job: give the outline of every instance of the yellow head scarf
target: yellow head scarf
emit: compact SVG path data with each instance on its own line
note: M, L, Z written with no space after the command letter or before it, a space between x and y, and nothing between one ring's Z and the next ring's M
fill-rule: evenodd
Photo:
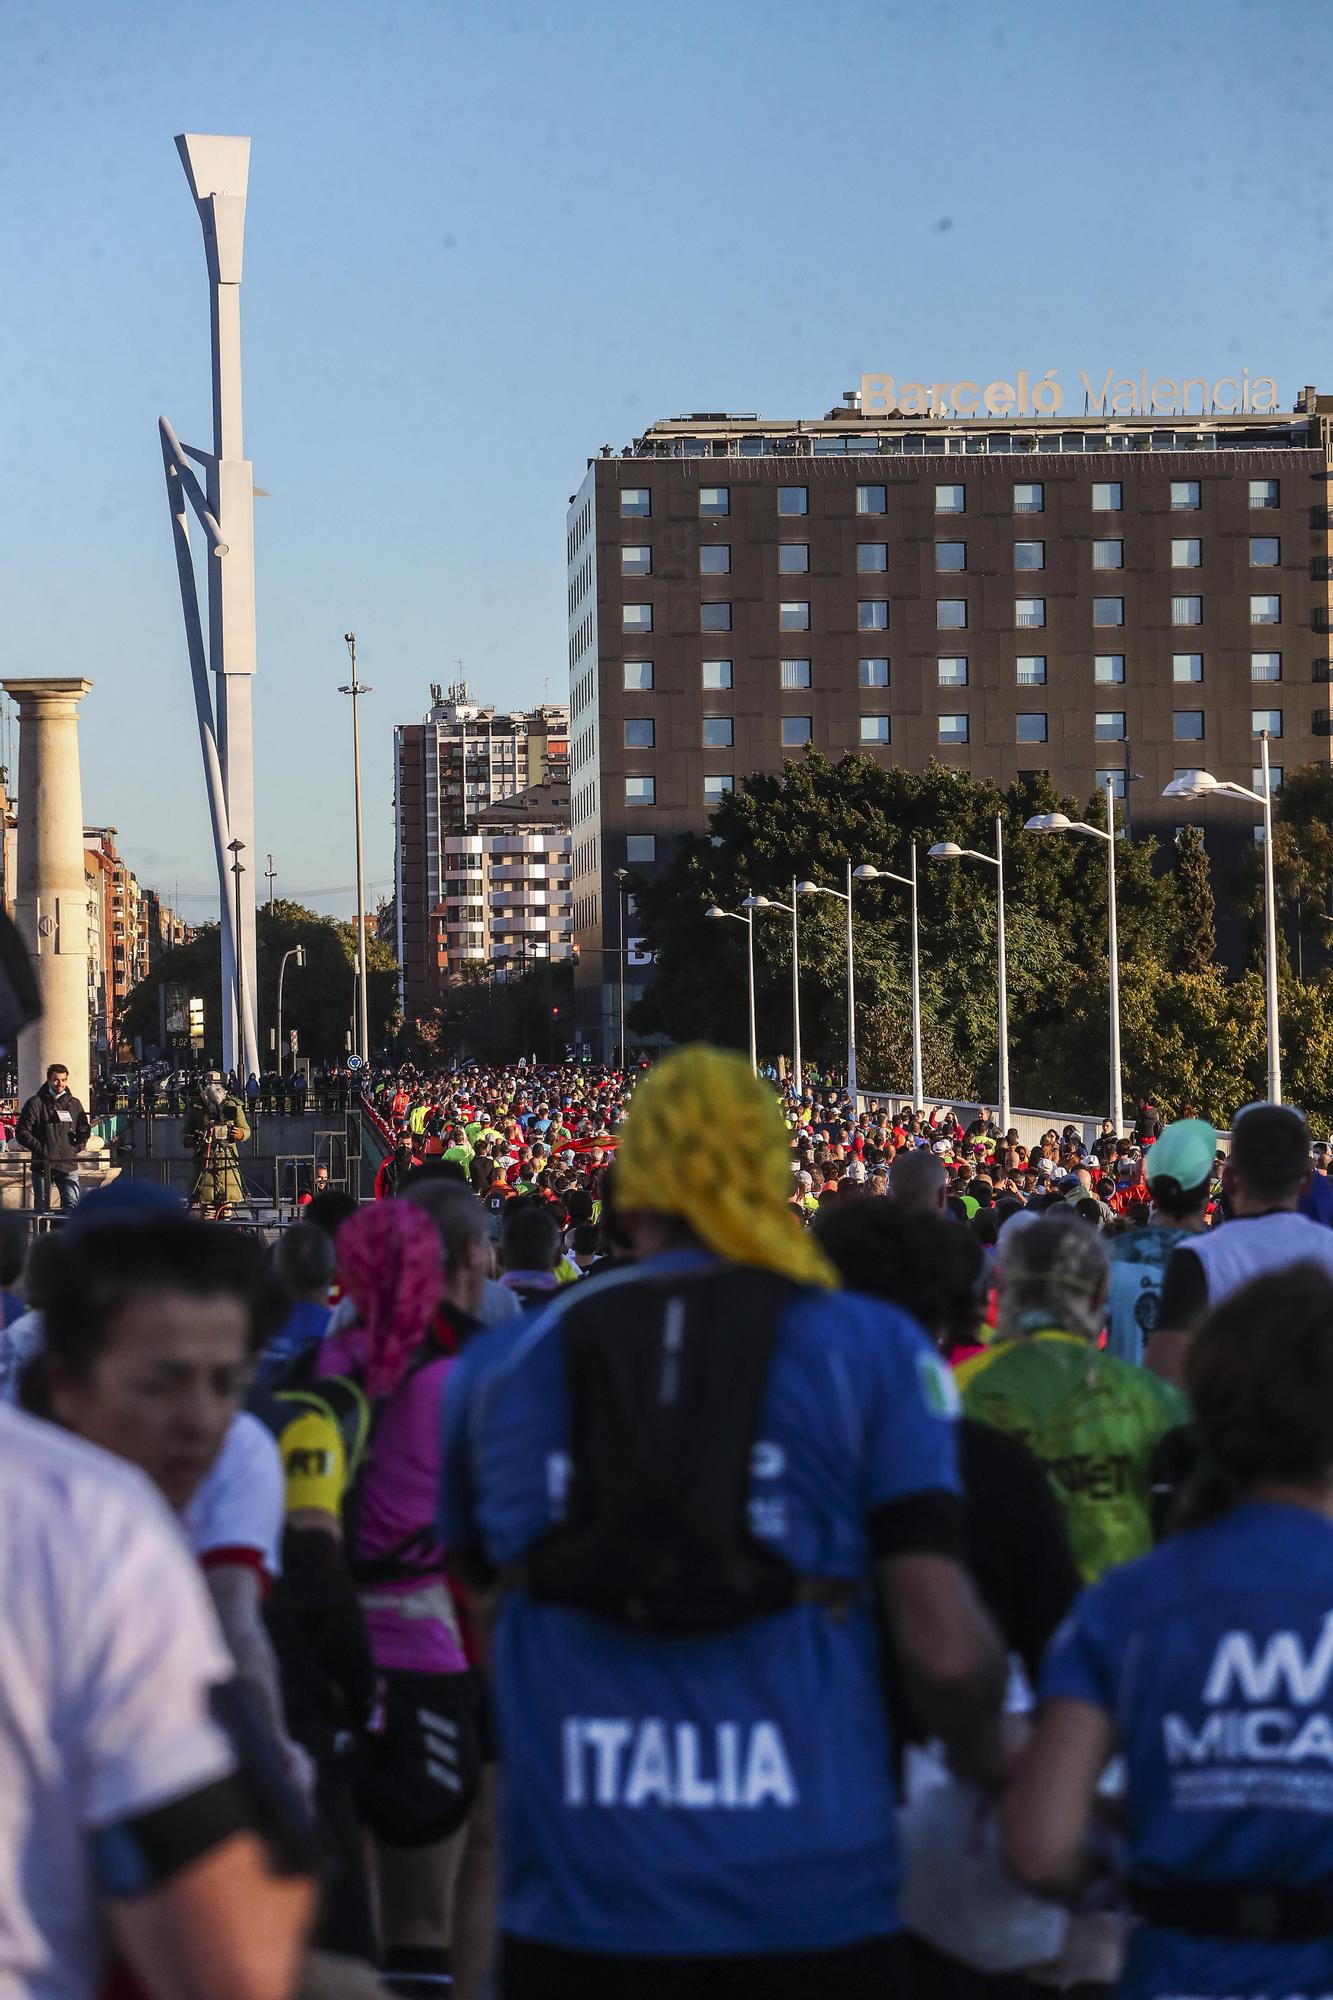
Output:
M616 1203L625 1210L645 1210L681 1217L711 1250L730 1261L762 1267L804 1284L837 1286L837 1274L815 1239L801 1229L787 1202L792 1188L788 1132L771 1087L754 1077L742 1056L696 1044L670 1053L635 1089L625 1132L615 1163Z

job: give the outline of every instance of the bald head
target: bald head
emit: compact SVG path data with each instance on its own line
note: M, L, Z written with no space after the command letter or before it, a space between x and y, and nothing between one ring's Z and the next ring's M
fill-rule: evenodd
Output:
M896 1205L904 1212L941 1213L945 1210L948 1175L942 1159L929 1148L918 1148L900 1154L893 1160L889 1178L890 1191Z

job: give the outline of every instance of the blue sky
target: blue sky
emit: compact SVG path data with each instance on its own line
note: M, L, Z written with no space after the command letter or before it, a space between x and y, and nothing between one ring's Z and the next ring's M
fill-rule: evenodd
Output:
M198 919L210 911L210 845L154 426L164 411L187 441L207 440L207 300L199 229L171 140L179 129L253 134L244 306L247 446L269 498L257 502L259 848L274 852L280 890L341 914L354 905L344 631L353 626L372 695L363 712L369 879L386 890L391 876L391 725L423 714L429 682L464 672L479 696L507 704L565 695L564 509L591 452L690 407L820 415L867 369L931 379L1093 371L1276 375L1284 408L1303 381L1331 388L1330 172L1318 143L1330 90L1333 12L1322 0L1132 0L1122 5L756 0L508 0L234 0L215 8L189 0L0 0L0 666L11 673L85 672L84 793L88 820L116 824L130 862Z

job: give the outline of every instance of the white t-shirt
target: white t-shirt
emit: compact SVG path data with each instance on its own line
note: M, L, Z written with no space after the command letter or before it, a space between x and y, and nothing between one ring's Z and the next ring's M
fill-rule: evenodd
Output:
M235 1767L227 1739L209 1716L208 1690L234 1672L200 1580L175 1523L149 1482L135 1469L46 1424L0 1408L0 1914L0 2000L90 2000L102 1978L106 1935L87 1850L90 1832L143 1814L213 1783Z
M265 1426L249 1412L240 1412L233 1420L216 1461L184 1515L185 1533L194 1554L205 1570L223 1560L252 1561L269 1580L281 1574L281 1549L285 1512L285 1486L283 1466L276 1440Z

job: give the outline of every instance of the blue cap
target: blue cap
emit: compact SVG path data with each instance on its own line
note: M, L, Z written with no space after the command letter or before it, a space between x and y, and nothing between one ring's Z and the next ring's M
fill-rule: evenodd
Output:
M70 1233L104 1225L129 1225L184 1213L185 1206L180 1196L158 1182L122 1174L83 1197L64 1226Z

